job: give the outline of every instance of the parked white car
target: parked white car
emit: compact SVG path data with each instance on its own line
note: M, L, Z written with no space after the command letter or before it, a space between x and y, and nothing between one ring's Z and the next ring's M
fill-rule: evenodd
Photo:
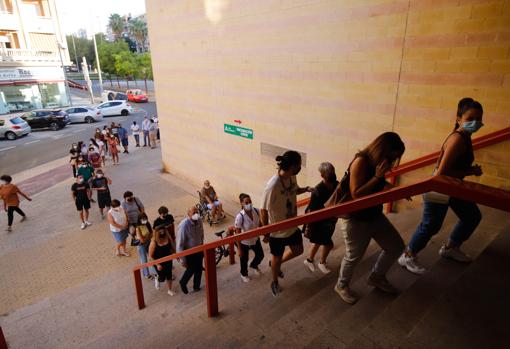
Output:
M112 101L106 102L100 104L95 108L100 111L104 117L118 115L127 116L128 114L133 112L132 106L125 101L121 100L116 100Z
M95 108L83 106L77 106L71 107L64 109L64 110L68 115L70 122L73 123L83 122L90 123L101 121L103 119L103 115L101 110Z
M14 140L17 138L30 133L31 132L31 128L28 123L17 115L0 115L0 137L4 137L9 140Z

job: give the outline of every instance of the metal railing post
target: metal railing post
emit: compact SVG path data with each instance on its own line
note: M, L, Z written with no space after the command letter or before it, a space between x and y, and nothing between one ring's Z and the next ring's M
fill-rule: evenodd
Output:
M2 328L0 326L0 349L6 349L8 348L7 343L4 336Z
M393 206L394 202L392 201L391 201L387 203L386 208L386 213L392 213L393 211ZM389 178L389 182L393 185L396 185L397 181L397 176L393 176Z
M205 270L206 292L208 315L210 317L214 317L218 315L218 300L217 279L215 257L215 249L207 249L205 252Z
M230 243L229 246L229 261L230 265L231 265L235 264L235 245L234 243Z
M143 290L141 275L141 269L137 269L133 271L133 272L135 284L137 299L139 310L143 309L145 306Z

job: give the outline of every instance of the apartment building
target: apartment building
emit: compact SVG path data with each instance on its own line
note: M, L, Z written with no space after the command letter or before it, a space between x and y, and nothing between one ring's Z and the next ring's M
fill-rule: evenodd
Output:
M64 74L62 64L70 65L68 49L61 43L65 43L65 37L60 26L55 0L0 0L0 114L15 112L37 108L49 108L69 105L69 97L66 93Z

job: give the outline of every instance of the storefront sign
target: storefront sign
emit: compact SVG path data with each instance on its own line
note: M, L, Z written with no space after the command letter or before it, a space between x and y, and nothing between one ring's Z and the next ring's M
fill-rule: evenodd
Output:
M228 124L224 124L224 132L230 134L241 137L249 139L253 139L253 137L254 133L252 129L250 129L238 126Z
M21 80L63 80L64 78L62 68L58 67L25 67L21 68L0 68L0 81Z

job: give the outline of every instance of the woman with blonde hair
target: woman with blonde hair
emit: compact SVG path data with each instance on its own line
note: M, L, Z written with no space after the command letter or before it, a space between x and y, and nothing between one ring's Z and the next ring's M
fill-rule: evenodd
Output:
M152 260L156 260L170 255L175 252L175 244L170 235L168 229L164 226L157 226L155 230L149 246L149 258ZM172 290L172 261L168 261L162 263L156 264L155 267L158 276L155 280L155 288L159 290L160 286L160 283L166 280L168 288L168 294L173 297L175 294Z
M349 304L354 304L358 298L349 288L349 284L352 278L356 265L363 257L371 240L374 239L382 249L368 279L368 284L388 293L397 293L396 289L386 278L385 274L397 259L404 249L404 242L395 228L382 212L382 205L376 205L350 214L342 219L346 251L342 261L339 278L335 290L344 301ZM348 170L348 194L350 198L355 199L379 192L391 186L385 180L385 173L397 166L405 150L405 146L397 133L387 132L380 135L365 148L356 154Z

